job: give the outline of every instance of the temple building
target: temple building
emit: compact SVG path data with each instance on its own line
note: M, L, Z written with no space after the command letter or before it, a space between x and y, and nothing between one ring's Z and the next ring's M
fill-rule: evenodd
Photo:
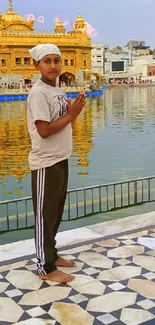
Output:
M28 52L29 49L38 44L45 43L53 43L60 47L62 54L62 73L60 77L60 82L64 82L68 86L76 81L78 82L82 82L85 75L85 71L91 70L91 39L87 33L86 23L80 13L79 14L74 25L73 30L66 32L63 24L60 20L56 23L55 28L53 33L41 33L34 30L34 20L31 19L27 20L22 16L16 13L13 8L12 0L9 0L9 6L8 11L4 14L0 14L0 81L4 83L17 82L22 79L26 84L31 80L35 80L38 76L38 71L36 71L33 65L33 61Z

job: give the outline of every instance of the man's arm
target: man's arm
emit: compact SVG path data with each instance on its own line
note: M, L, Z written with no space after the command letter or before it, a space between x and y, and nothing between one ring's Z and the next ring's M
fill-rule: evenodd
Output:
M69 124L72 123L74 123L78 115L80 114L86 103L85 96L84 94L79 94L75 101L70 105L69 103L68 108L68 112L66 115L59 119L55 121L50 122L39 120L39 119L35 121L35 124L37 128L39 135L43 138L47 138L52 135L57 134L55 133L59 132Z
M35 123L37 130L39 134L42 138L47 138L52 135L57 134L55 133L59 132L69 124L71 123L73 119L71 115L67 114L65 116L60 119L59 119L55 121L50 122L50 123L45 121L37 120Z

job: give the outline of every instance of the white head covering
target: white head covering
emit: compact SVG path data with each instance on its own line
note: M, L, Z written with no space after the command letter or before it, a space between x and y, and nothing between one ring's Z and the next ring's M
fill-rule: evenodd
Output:
M40 44L36 46L29 50L29 52L32 57L35 61L39 61L40 60L45 56L49 54L55 54L60 56L61 58L61 53L59 49L56 45L52 44Z

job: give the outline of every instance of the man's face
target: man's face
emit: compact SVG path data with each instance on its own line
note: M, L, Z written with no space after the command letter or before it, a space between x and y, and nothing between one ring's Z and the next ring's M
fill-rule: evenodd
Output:
M44 57L37 63L35 63L36 68L39 70L40 70L42 76L46 79L50 81L56 80L56 79L61 73L62 65L62 61L60 56L53 54L49 54Z

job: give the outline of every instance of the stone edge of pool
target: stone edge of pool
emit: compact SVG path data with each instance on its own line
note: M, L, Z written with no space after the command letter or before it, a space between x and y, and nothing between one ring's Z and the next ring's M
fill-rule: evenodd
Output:
M113 220L93 225L89 225L84 227L60 232L57 235L57 247L62 249L64 246L79 245L82 243L86 243L91 240L93 241L103 237L107 239L113 236L123 235L123 233L139 232L143 231L147 228L149 229L150 227L155 226L155 212L151 212L142 214L126 217L122 219ZM20 241L8 244L0 245L0 266L4 261L8 261L35 253L34 239L30 239L26 240Z

